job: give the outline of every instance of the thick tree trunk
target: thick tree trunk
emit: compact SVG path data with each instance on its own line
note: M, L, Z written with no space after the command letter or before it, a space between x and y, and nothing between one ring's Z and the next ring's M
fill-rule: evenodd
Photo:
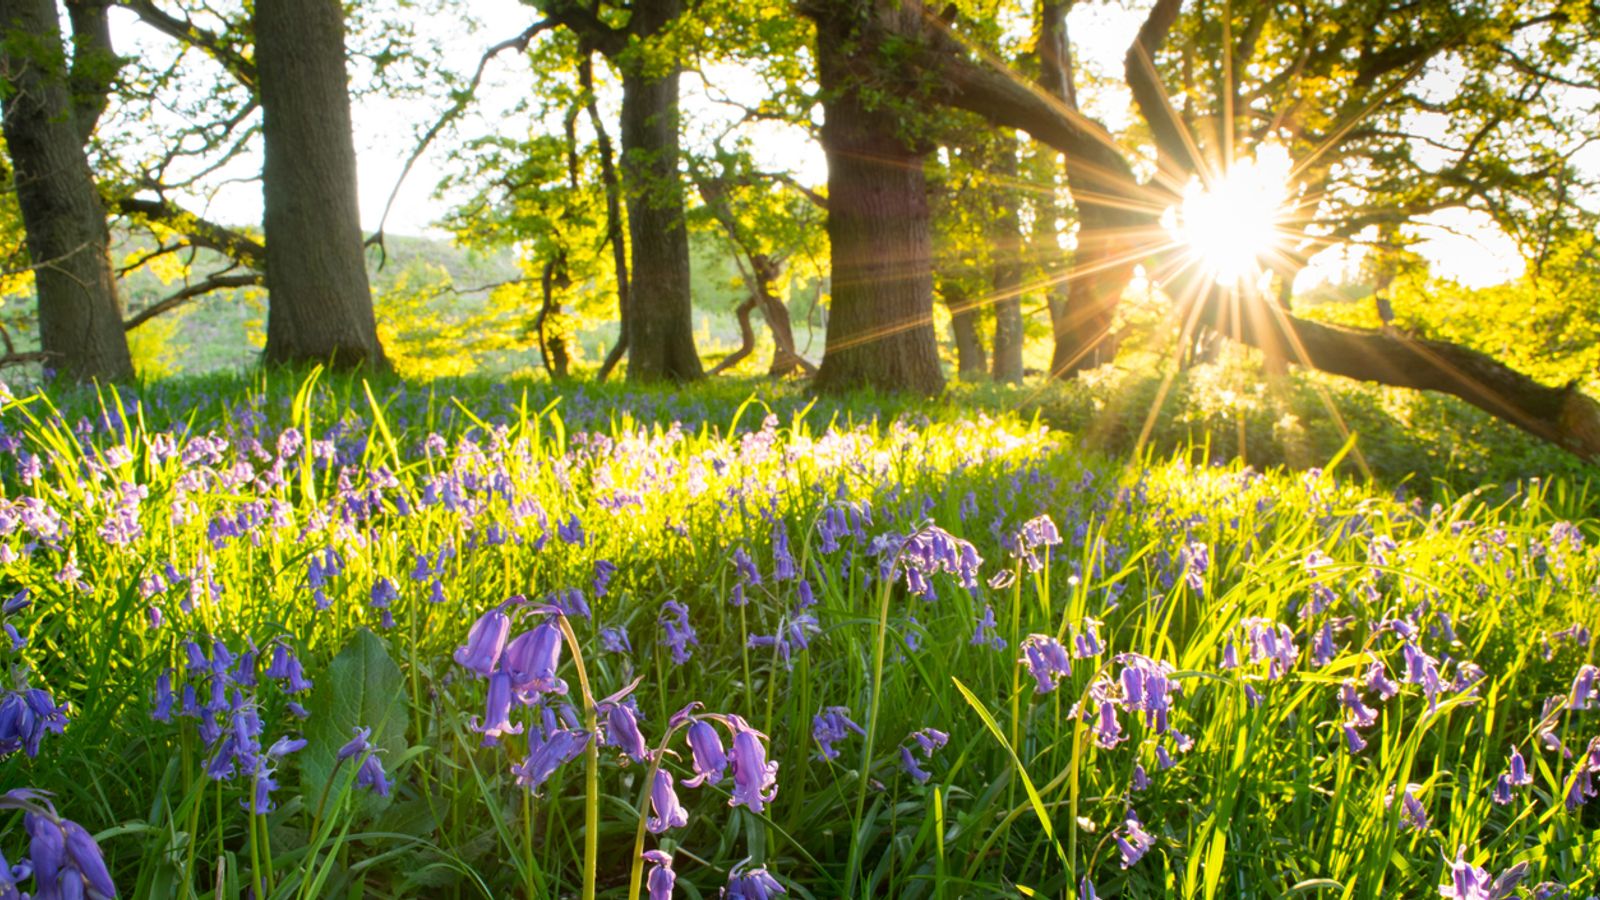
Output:
M1200 322L1226 335L1256 348L1277 348L1295 362L1331 374L1392 386L1451 394L1503 420L1591 462L1600 463L1600 405L1573 386L1549 387L1475 350L1447 342L1415 338L1396 331L1375 332L1351 329L1300 319L1262 300L1240 309L1224 291L1211 289L1200 312Z
M365 264L357 194L356 168L345 62L342 8L338 0L257 0L254 22L265 159L263 169L264 229L268 251L265 272L269 303L265 357L267 363L322 362L341 367L387 365L377 334Z
M623 181L626 186L633 287L627 327L629 347L628 376L629 381L689 381L702 377L703 371L694 343L687 230L684 218L683 180L679 170L679 72L642 71L638 61L624 66L621 131ZM628 31L639 36L654 36L667 27L681 12L681 0L635 0Z
M806 8L816 22L819 78L824 100L825 117L821 136L828 163L828 230L832 257L832 293L824 356L817 379L818 388L829 390L869 387L935 394L944 387L932 321L932 244L922 150L908 147L891 116L868 107L863 98L863 73L853 69L873 52L857 46L858 11L847 0L828 0ZM907 20L914 29L922 11L913 3L891 10L881 7L875 12L882 17Z
M943 282L941 296L950 313L952 332L957 351L957 369L959 377L965 381L979 380L987 374L988 368L985 349L979 329L979 311L958 280L950 279Z
M106 217L84 150L80 123L68 85L57 9L53 0L0 0L0 68L4 76L3 128L14 171L16 190L38 294L40 342L49 367L73 379L127 379L133 372L109 259Z
M1017 172L1015 137L1009 132L1003 132L1004 138L994 171L1002 183L996 193L995 214L991 223L992 282L995 325L992 377L998 382L1017 383L1023 379L1024 326L1021 295L1022 279L1022 227L1014 182Z

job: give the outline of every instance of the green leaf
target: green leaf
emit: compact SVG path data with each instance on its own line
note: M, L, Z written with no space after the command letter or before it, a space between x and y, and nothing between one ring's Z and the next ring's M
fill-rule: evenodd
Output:
M404 684L401 671L389 655L382 640L367 628L356 630L317 681L309 707L306 734L308 744L301 757L301 783L307 797L320 797L334 771L336 751L350 740L357 727L371 728L371 739L388 769L406 750L405 732L407 719ZM362 790L366 811L376 813L388 805L388 800Z

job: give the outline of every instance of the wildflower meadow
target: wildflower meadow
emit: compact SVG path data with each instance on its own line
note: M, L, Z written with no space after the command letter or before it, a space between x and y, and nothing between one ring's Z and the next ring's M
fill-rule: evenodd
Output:
M1593 490L1580 480L1526 480L1460 493L1364 483L1338 468L1258 471L1185 453L1113 461L1024 415L953 405L632 392L620 389L486 386L453 395L392 381L272 374L233 384L8 395L0 411L0 897L646 897L1312 897L1581 898L1600 893L1600 672L1595 665L1600 556Z

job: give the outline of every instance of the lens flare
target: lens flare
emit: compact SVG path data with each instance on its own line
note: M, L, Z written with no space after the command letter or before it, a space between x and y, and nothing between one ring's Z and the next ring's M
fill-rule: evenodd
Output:
M1263 258L1281 249L1285 237L1280 227L1287 215L1288 184L1292 163L1286 150L1275 143L1261 146L1254 157L1237 160L1208 187L1196 179L1189 183L1180 206L1169 212L1168 227L1212 278L1222 285L1233 285L1258 275Z

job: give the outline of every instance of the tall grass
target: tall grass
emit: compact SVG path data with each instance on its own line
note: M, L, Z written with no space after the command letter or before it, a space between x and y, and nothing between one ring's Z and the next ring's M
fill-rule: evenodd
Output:
M0 759L0 786L49 789L62 813L96 831L126 897L638 896L641 846L670 852L680 896L712 895L735 871L763 867L797 897L1075 896L1089 882L1101 896L1436 896L1458 851L1495 874L1517 863L1581 896L1599 891L1600 803L1568 803L1599 765L1600 714L1572 684L1593 657L1600 569L1592 487L1566 479L1507 484L1417 503L1329 474L1194 464L1194 454L1107 459L1033 418L863 397L823 406L786 395L760 398L470 386L455 395L348 378L272 378L133 392L21 397L3 408L0 597L27 588L32 604L6 617L28 644L0 655L14 682L46 688L71 710L65 732ZM606 730L590 702L631 684L644 739L656 747L675 712L692 703L748 722L777 766L777 796L760 811L731 803L732 780L678 790L690 823L655 836L644 833L653 765L686 779L692 759L679 731L649 763L593 743L534 793L514 783L541 711L518 707L512 719L528 731L484 745L485 682L451 658L481 614L517 594L515 634L546 618L535 605L561 602L574 647L561 661L577 728ZM275 763L271 811L253 810L254 776L211 777L218 750L191 718L152 719L161 673L193 685L189 641L241 655L256 646L262 742L303 734L309 745ZM1094 623L1102 644L1046 693L1019 657L1029 634L1072 643ZM1121 680L1132 654L1167 666L1176 691L1164 724L1134 709ZM915 560L906 538L946 533L983 557L975 579ZM1347 750L1340 687L1351 680L1375 714L1360 753ZM335 758L358 725L394 787L385 798L356 783L366 754ZM316 687L293 695L264 674L277 643L292 649ZM1295 647L1281 672L1250 654L1264 620L1288 628ZM856 724L828 759L811 733L814 715L843 706ZM683 603L698 641L679 665L661 623L665 603ZM1534 782L1497 805L1490 792L1514 746L1528 759ZM1406 681L1408 644L1432 660L1441 688ZM1047 515L1062 540L1026 550L1017 533ZM1131 809L1152 841L1143 858L1123 866ZM15 860L27 844L17 818L0 818L0 850ZM1374 660L1401 685L1386 701L1365 687ZM1100 732L1099 701L1109 699L1125 738L1111 747ZM1406 826L1400 800L1409 791L1427 812L1425 827ZM948 745L924 753L915 732L947 732ZM392 602L374 604L380 578L397 586ZM617 567L602 593L595 585L600 562ZM1326 624L1332 651L1313 653Z

